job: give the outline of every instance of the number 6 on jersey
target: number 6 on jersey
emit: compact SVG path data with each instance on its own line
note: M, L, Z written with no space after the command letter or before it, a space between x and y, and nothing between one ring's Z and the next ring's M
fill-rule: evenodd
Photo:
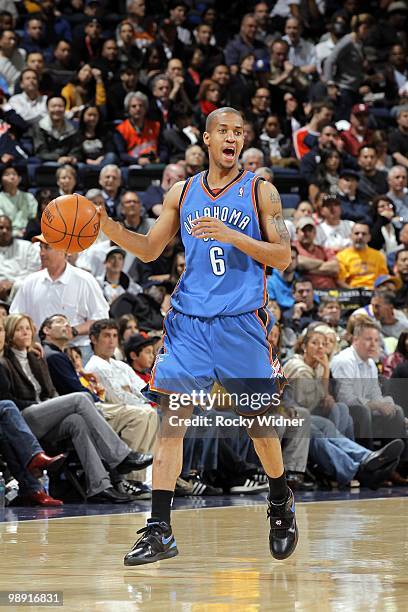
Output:
M210 259L213 272L216 276L220 276L224 275L226 270L225 267L225 262L223 258L224 254L224 250L218 246L212 246L209 251Z

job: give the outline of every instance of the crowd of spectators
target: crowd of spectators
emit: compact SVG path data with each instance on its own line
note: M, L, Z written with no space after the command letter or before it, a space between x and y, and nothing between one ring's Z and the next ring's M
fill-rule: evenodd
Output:
M0 452L21 483L21 493L35 503L53 503L41 495L28 466L43 449L30 438L31 456L17 457L10 451L11 403L19 408L33 433L50 452L63 450L64 437L76 451L86 496L96 501L126 501L149 497L149 464L159 423L157 410L141 393L161 343L163 320L170 306L170 295L184 269L184 253L177 236L157 260L146 265L101 235L93 246L78 256L55 251L41 239L40 221L43 208L56 196L81 192L132 231L146 234L160 214L163 198L173 184L208 168L202 134L208 113L222 106L233 106L243 113L245 142L240 161L242 167L277 185L292 243L292 264L283 272L268 270L269 307L274 319L268 335L290 381L282 404L285 415L301 415L306 424L303 432L289 427L279 428L290 485L306 491L333 481L344 487L355 480L366 486L408 485L406 437L408 406L404 383L408 369L408 2L404 0L284 0L226 4L211 0L152 1L136 0L6 0L0 3L0 310L0 373L1 399L9 402L0 411ZM220 436L197 433L186 440L183 467L176 494L252 493L267 489L266 481L247 435ZM388 440L403 439L399 452L383 466L381 449ZM53 428L44 426L51 401L60 405ZM95 442L102 428L111 443L110 450ZM372 470L374 451L379 453L381 469Z

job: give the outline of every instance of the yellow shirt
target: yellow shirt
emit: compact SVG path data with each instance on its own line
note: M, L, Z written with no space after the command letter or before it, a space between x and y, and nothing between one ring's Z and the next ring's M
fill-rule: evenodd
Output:
M382 253L370 247L367 247L361 251L357 250L353 247L349 247L339 252L336 256L339 263L339 269L338 280L345 282L352 288L362 288L373 289L375 279L380 275L388 274L388 270L385 257Z

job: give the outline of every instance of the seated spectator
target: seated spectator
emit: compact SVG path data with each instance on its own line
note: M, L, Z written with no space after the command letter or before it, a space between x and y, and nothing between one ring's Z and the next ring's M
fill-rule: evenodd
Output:
M272 185L274 181L274 174L270 167L262 166L261 167L256 169L254 173L256 175L254 176L259 176L265 180L266 182L270 182Z
M31 242L32 238L36 236L41 234L41 217L44 210L49 203L51 201L58 196L58 192L54 190L48 188L44 188L37 191L36 195L37 205L37 211L36 216L28 221L24 234L24 239Z
M39 78L35 70L27 68L21 72L19 81L22 92L14 95L9 99L10 106L30 125L34 125L47 114L46 96L41 94L39 88Z
M91 354L88 332L93 321L102 317L106 317L108 312L108 305L96 280L87 272L71 265L66 261L66 252L53 250L40 235L37 239L40 243L40 254L42 269L27 276L21 284L12 302L10 309L11 313L25 313L31 317L38 329L45 318L56 313L61 313L67 316L73 329L74 339L73 344L81 347L85 361Z
M401 285L395 296L395 305L398 307L396 308L405 309L407 314L408 302L408 249L406 247L396 252L395 262L394 267L394 272L397 278Z
M105 388L106 396L106 401L118 404L125 404L129 406L143 407L148 414L154 414L156 418L151 420L152 429L147 444L152 446L157 430L158 422L156 410L151 408L149 403L140 392L146 384L132 369L127 363L113 359L113 355L118 345L118 325L113 319L103 319L95 323L90 331L90 336L94 351L94 355L85 367L85 372L97 374Z
M340 155L335 148L322 151L320 162L316 165L316 172L309 185L309 200L315 204L317 195L322 191L334 195L338 192L339 175L341 160Z
M7 400L0 400L0 449L14 478L19 482L19 498L23 501L42 506L61 506L63 501L52 498L42 487L36 476L42 473L43 468L51 472L58 469L65 460L65 455L61 454L53 457L47 456L36 438L26 423L15 403ZM0 334L4 334L3 325L0 321Z
M291 240L294 241L296 238L296 224L301 218L306 217L313 217L314 213L313 206L309 201L305 200L301 200L297 205L294 211L291 219L286 219L285 223L289 232Z
M401 332L394 352L387 356L382 361L382 374L387 378L408 378L408 376L402 374L407 370L404 364L400 369L398 366L405 363L408 358L408 330ZM405 406L403 401L402 405L405 413Z
M36 216L37 204L35 197L31 193L19 190L19 186L21 182L21 177L18 172L14 167L5 167L0 173L2 190L0 193L0 214L5 215L9 218L13 226L13 235L17 237L22 237L29 220Z
M266 87L258 87L250 101L250 107L245 112L245 118L253 124L256 133L260 132L267 118L271 113L271 95L269 91Z
M371 203L378 194L386 193L387 189L387 173L383 171L377 170L376 166L377 162L377 154L374 146L364 145L359 149L358 160L358 164L360 168L360 177L358 189L359 191L360 197L363 201Z
M398 128L392 132L389 137L389 150L395 163L408 168L408 105L399 107L397 114L397 120ZM406 56L405 52L402 56L406 63Z
M25 53L23 49L17 47L18 43L18 39L14 30L5 29L0 32L0 72L7 86L7 93L12 94L14 93L14 86L25 66Z
M263 151L256 148L252 147L247 149L243 152L241 160L243 169L253 172L264 165L265 161Z
M152 80L150 86L151 89L148 116L149 120L160 123L161 129L165 129L171 127L173 120L172 116L173 98L171 97L172 91L172 80L165 74L158 74Z
M135 43L139 49L143 50L154 42L155 38L154 34L156 30L154 21L151 16L147 17L146 14L146 8L145 3L140 2L140 0L131 0L127 5L127 18L132 24L135 30Z
M71 347L69 346L62 351L67 355L81 384L85 388L77 390L83 393L85 389L90 393L95 402L104 401L105 397L105 390L103 386L96 375L92 374L88 374L84 372L81 349L78 347ZM76 381L76 379L72 379L72 381ZM50 364L48 363L50 369Z
M125 343L135 334L139 334L140 330L139 329L137 320L135 316L131 314L124 314L117 320L118 326L118 346L114 354L115 359L118 359L122 361L126 360L125 356L124 347Z
M13 237L12 223L9 217L0 214L0 300L4 301L9 300L14 284L20 282L30 274L40 269L40 262L38 247L24 240L20 240Z
M125 227L140 234L146 235L154 224L154 221L148 217L141 203L139 196L134 191L126 191L121 195L120 202L120 212ZM126 253L125 268L127 272L130 267L138 259L129 253Z
M100 55L92 60L92 64L93 70L100 71L100 75L106 88L107 88L117 79L117 75L121 67L121 63L118 57L118 47L115 39L113 38L107 37L103 39Z
M294 304L290 309L286 310L283 316L284 321L284 325L289 327L299 334L305 327L306 327L317 319L317 305L314 300L313 286L311 281L301 278L296 278L293 283L293 292Z
M389 190L386 195L393 201L396 209L397 215L401 217L401 223L408 223L408 199L407 176L407 169L403 166L393 166L388 173L388 182Z
M206 79L201 82L197 98L198 99L198 103L195 109L195 121L201 132L205 131L205 122L208 115L215 110L220 107L220 96L221 98L220 86L215 82L210 79Z
M300 71L308 75L313 75L317 70L317 57L314 45L301 37L302 29L302 25L300 19L296 17L289 17L286 22L285 27L285 35L283 38L289 45L289 53L288 58L290 63L294 66L300 69Z
M254 53L250 53L241 57L239 64L239 69L236 75L231 78L230 87L230 103L234 108L247 109L250 101L253 97L257 89L257 80L255 72L256 61Z
M9 306L6 302L0 301L0 320L3 321L5 320L9 313Z
M106 373L102 378L90 368L86 371L82 369L82 376L91 381L92 387L83 386L74 367L65 351L68 346L71 334L70 327L67 318L60 315L54 315L43 322L39 331L40 338L44 346L45 355L52 380L58 392L62 395L78 392L90 394L113 429L128 446L139 453L151 452L155 442L158 425L158 417L156 409L151 408L148 402L139 394L134 393L132 402L114 401L110 389L105 387ZM103 348L103 339L107 334L112 334L112 329L104 327L101 331L98 340L98 355L104 355ZM130 474L129 478L139 480L140 474ZM98 389L103 390L102 401L99 395L93 392ZM113 367L109 369L115 373L118 370ZM112 344L112 340L110 336L107 343ZM94 388L97 382L99 387Z
M140 334L133 334L128 340L124 346L126 361L137 375L147 384L150 379L151 368L153 367L155 356L153 345L156 343L157 337L147 337Z
M155 260L151 262L143 262L135 258L135 263L129 271L129 273L135 281L144 286L150 281L158 281L168 283L170 280L172 269L173 258L176 251L179 250L179 241L176 235L167 245L160 256Z
M39 158L43 162L57 162L60 164L68 163L75 164L77 160L72 153L76 131L74 127L65 117L66 102L64 97L55 95L47 99L47 115L40 120L36 125L31 128L31 134L33 145L34 155Z
M145 332L162 330L165 313L163 306L169 286L169 281L153 280L145 283L143 288L143 292L136 295L132 295L126 293L121 296L112 304L110 312L117 319L124 314L130 313L134 315L138 322L140 330Z
M348 438L341 435L332 422L323 417L313 415L311 421L310 459L324 470L326 477L336 480L340 486L348 486L352 480L357 480L361 486L376 490L391 477L395 483L398 477L399 484L404 484L405 480L394 471L399 462L400 457L404 447L400 439L391 441L378 451L372 452L363 446Z
M332 289L337 287L336 279L339 269L338 263L328 252L324 247L319 246L315 243L316 235L316 228L312 217L303 217L296 223L296 234L297 240L295 244L298 251L298 260L297 269L303 272L305 279L311 281L314 288L323 289Z
M346 338L346 330L340 323L342 315L342 308L340 302L330 297L321 300L318 309L318 319L334 330L336 334L338 343L340 343L340 347L343 348L348 345Z
M25 24L24 33L21 47L28 53L35 52L41 52L47 61L50 61L52 54L52 48L50 44L51 41L47 37L45 29L45 25L40 16L33 16L28 18Z
M163 150L160 150L160 123L146 118L149 103L147 96L139 92L132 92L126 95L124 104L126 112L129 117L116 127L115 142L122 161L129 164L137 164L143 166L150 163L158 163L161 154L164 155Z
M142 288L129 277L123 270L126 253L120 247L111 247L106 255L105 262L105 275L96 279L99 283L102 289L106 301L110 304L121 295L125 292L136 294L141 292Z
M148 46L144 52L143 60L140 69L140 81L146 88L152 78L165 70L167 62L167 56L163 45L158 41Z
M204 60L204 66L209 67L208 73L211 74L211 78L214 78L214 72L222 65L224 75L227 70L229 76L229 69L225 64L224 53L222 48L215 44L215 40L213 34L213 27L209 24L202 22L195 27L194 31L194 35L196 42L196 47L202 52Z
M312 149L305 141L306 137L311 136L315 136L317 139L322 128L326 125L331 123L333 115L333 108L330 102L323 101L315 103L311 106L311 117L308 123L293 133L293 144L295 152L297 158L300 159Z
M230 93L230 89L231 77L229 68L226 64L222 63L213 68L210 78L217 83L220 87L220 96L221 94L220 103L224 106L228 106L231 104Z
M112 485L111 479L102 462L106 463L111 470L115 468L120 473L127 473L134 469L140 469L152 462L152 456L135 453L119 438L96 409L92 400L87 393L74 393L64 397L58 397L51 380L48 368L44 359L34 355L30 349L35 331L32 320L24 315L16 315L7 317L6 326L6 347L0 365L0 379L1 397L15 402L33 433L41 440L46 437L48 442L56 443L60 440L68 438L72 441L85 473L88 501L118 503L128 503L132 498L115 490Z
M109 216L115 219L119 218L119 210L121 191L122 175L119 166L112 164L108 164L102 168L99 175L99 184L102 189L102 195L104 199L106 209Z
M229 67L232 74L238 73L238 68L241 58L249 53L253 53L256 57L258 69L265 73L268 62L268 53L266 45L256 38L258 27L256 20L252 14L245 14L241 20L239 33L231 40L227 44L224 51L226 63Z
M102 77L102 72L97 68L93 68L88 64L84 64L77 72L74 79L66 85L61 91L61 95L65 99L67 116L71 117L78 117L86 104L93 104L100 107L106 105L106 92L104 83Z
M323 247L335 253L351 245L351 234L354 223L348 220L341 220L341 203L338 197L334 195L325 194L322 198L320 208L320 214L323 221L316 226L316 233L315 244Z
M178 181L182 181L186 179L186 175L185 168L180 164L169 164L164 169L160 185L151 184L143 194L142 199L143 206L148 213L154 218L157 218L161 213L165 196L172 186Z
M294 398L297 404L307 409L314 414L325 417L332 421L341 434L354 440L353 423L347 405L336 401L330 391L329 385L330 369L326 346L326 337L324 331L317 331L320 324L316 323L309 326L303 333L299 339L295 349L296 355L287 361L284 366L285 374L292 385L294 392Z
M345 168L339 173L338 190L337 194L340 200L342 209L341 212L341 218L344 220L349 220L358 223L366 223L370 225L372 222L369 205L360 200L357 188L358 186L359 176L357 172L351 169Z
M119 79L121 80L112 83L109 88L109 95L107 101L107 110L109 119L114 120L123 119L124 111L124 101L127 94L131 92L139 91L148 96L150 92L149 88L139 81L139 69L133 65L124 65L119 72Z
M197 144L188 147L185 152L184 164L187 178L192 176L205 169L206 161L206 155L202 148Z
M278 115L271 114L267 118L264 124L259 138L263 152L268 164L278 166L287 164L282 161L289 162L291 159L291 143L282 133Z
M71 43L66 40L59 40L56 45L54 51L54 60L49 63L47 67L48 73L52 79L53 83L53 89L59 93L62 87L63 87L75 77L75 63L72 57L72 50Z
M368 104L354 104L351 110L350 121L351 125L349 129L341 132L341 137L344 143L344 148L347 153L357 158L360 150L362 147L371 143L373 135L373 131L368 128L369 112Z
M275 300L281 309L287 309L292 307L295 302L292 291L292 284L296 276L296 270L298 262L298 251L296 246L292 243L291 248L291 261L288 267L283 272L273 268L272 273L267 279L267 289L270 300Z
M378 250L382 250L387 255L395 251L398 246L398 235L399 233L395 226L399 224L394 203L388 196L383 195L379 195L373 198L371 207L373 218L371 229L371 238L369 246Z
M95 16L90 16L86 19L84 27L76 30L73 41L72 48L72 54L75 65L78 66L82 63L90 63L98 57L100 56L104 40L102 33L102 21Z
M74 153L77 160L90 166L102 167L117 162L117 157L114 145L112 132L108 129L104 123L100 108L97 106L86 106L81 112L79 122L79 126L76 135Z
M75 188L77 184L77 173L74 167L69 164L65 164L57 168L56 175L56 182L60 196L65 195L70 195L77 191Z
M316 174L317 167L321 160L323 152L327 150L332 150L334 149L339 150L337 146L338 140L338 133L335 125L329 124L323 127L317 139L316 144L312 147L310 151L303 156L300 163L300 171L304 179L310 184L314 178ZM347 166L346 160L342 157L342 164Z
M399 311L394 308L395 300L395 293L378 289L374 293L371 299L371 303L373 314L378 323L385 338L391 337L397 340L403 331L408 331L408 319L403 312Z
M200 138L200 133L197 127L193 123L193 112L191 107L181 103L173 105L173 126L166 129L163 133L163 141L167 150L169 163L176 163L184 159L186 151L188 147L197 143Z
M374 361L379 357L380 334L377 323L365 320L361 320L355 324L353 334L352 345L342 351L334 357L331 363L331 370L336 383L336 391L335 396L338 401L343 402L348 406L353 418L356 437L362 439L366 439L366 445L371 446L373 437L388 438L406 438L403 409L396 405L391 397L383 396L378 379L378 371ZM406 481L397 473L393 475L392 481ZM406 443L401 458L406 457Z
M336 256L339 266L339 270L337 280L338 285L343 288L361 288L372 289L376 278L380 275L387 274L388 270L385 258L383 254L372 248L367 246L371 237L369 224L357 223L353 227L351 235L352 245L336 254Z
M118 52L117 57L121 65L133 66L136 67L140 65L143 57L143 55L136 43L136 34L134 24L129 20L123 20L118 26L116 32L116 39Z

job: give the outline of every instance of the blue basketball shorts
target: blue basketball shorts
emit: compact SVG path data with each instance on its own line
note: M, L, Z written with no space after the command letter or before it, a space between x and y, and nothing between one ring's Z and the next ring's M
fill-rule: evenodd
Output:
M278 358L274 355L267 339L268 313L263 309L234 316L221 316L210 318L203 318L186 315L171 309L165 318L164 329L165 333L163 347L156 359L150 379L147 396L152 398L157 394L191 394L192 392L209 394L216 381L230 394L235 393L234 410L244 416L254 416L268 411L272 405L278 406L280 402L280 393L285 380ZM267 395L274 399L268 405ZM260 393L264 395L263 400L259 398Z

